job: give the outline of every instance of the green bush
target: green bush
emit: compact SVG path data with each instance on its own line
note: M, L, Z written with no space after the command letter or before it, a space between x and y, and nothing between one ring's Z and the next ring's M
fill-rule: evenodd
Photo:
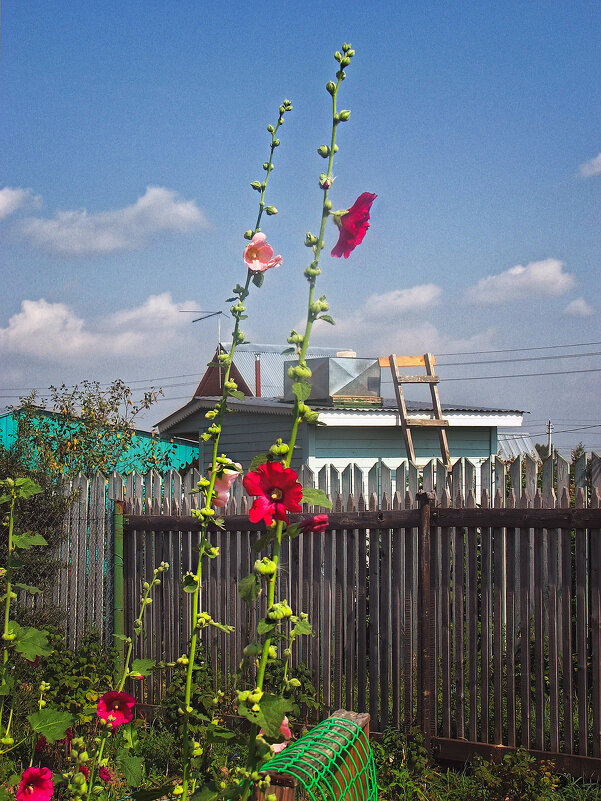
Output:
M473 778L481 793L480 798L487 801L545 801L551 798L559 783L558 779L553 772L553 763L543 761L539 762L524 749L519 748L515 753L506 754L500 763L493 763L480 758L474 759Z

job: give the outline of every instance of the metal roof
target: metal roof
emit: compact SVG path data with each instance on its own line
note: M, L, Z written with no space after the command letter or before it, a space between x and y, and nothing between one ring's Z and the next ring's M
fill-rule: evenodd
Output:
M510 461L521 455L528 454L538 459L537 451L529 433L525 432L511 431L505 432L498 432L497 438L500 456L505 461Z

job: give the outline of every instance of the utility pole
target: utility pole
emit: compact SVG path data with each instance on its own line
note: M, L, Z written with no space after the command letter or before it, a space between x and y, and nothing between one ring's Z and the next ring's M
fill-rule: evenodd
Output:
M548 442L547 446L548 450L548 456L551 457L552 455L552 438L553 424L549 418L547 425Z

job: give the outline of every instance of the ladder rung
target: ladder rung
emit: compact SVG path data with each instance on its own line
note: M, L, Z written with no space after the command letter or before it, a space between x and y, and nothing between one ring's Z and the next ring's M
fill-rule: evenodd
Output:
M432 418L421 419L417 419L407 418L406 424L408 428L417 427L437 427L444 428L449 427L449 423L448 420L431 419Z
M402 384L405 383L420 383L437 384L440 380L438 376L418 375L405 375L401 376L397 375L397 382Z

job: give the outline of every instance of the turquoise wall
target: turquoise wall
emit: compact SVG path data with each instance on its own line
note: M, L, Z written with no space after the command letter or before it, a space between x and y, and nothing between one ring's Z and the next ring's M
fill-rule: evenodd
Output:
M168 438L158 438L166 451L175 446L175 451L169 462L173 469L182 469L197 461L199 453L198 445L174 438L173 446ZM143 466L140 460L144 445L152 438L149 432L137 430L132 442L130 450L123 457L120 461L117 470L118 472L127 473L137 470L142 470ZM0 416L0 444L9 450L16 438L17 423L15 419L11 413Z

